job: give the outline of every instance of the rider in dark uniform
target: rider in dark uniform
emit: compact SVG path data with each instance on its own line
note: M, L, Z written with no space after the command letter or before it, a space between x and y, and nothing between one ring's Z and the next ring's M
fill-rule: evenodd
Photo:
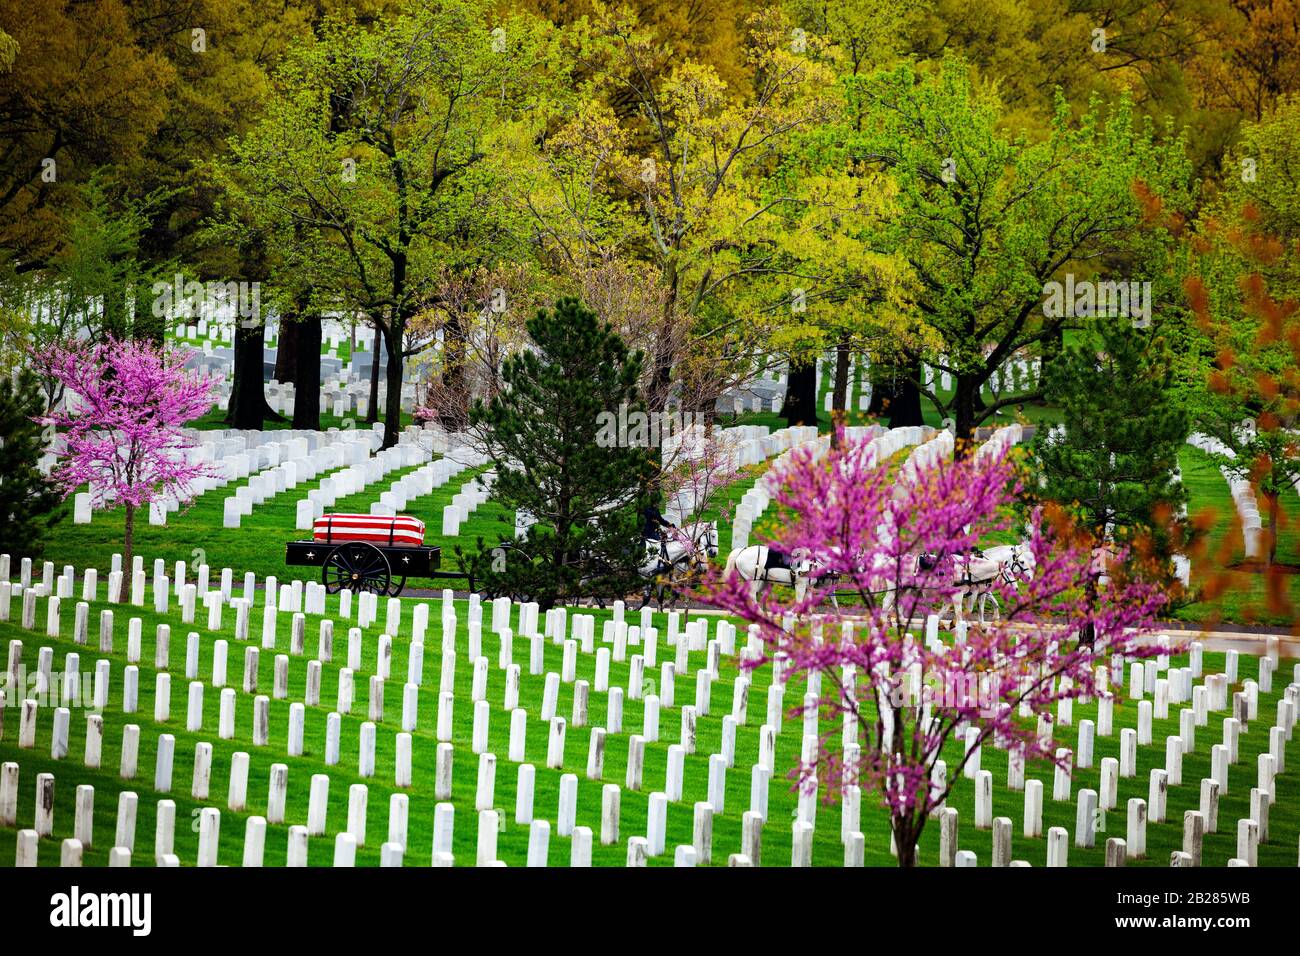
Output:
M676 527L672 523L665 519L657 504L649 501L642 510L643 528L643 537L648 541L658 541L662 553L666 542L663 529Z

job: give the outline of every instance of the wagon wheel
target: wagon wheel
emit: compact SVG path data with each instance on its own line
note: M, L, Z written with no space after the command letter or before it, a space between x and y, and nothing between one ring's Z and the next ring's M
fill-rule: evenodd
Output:
M402 576L399 578L395 578L390 584L387 592L389 596L394 597L400 595L407 581L407 576Z
M476 571L476 565L472 564L466 568L466 585L469 593L479 593L482 597L492 600L503 595L498 589L489 585L488 581Z
M365 591L381 595L389 593L391 571L387 558L378 548L363 542L349 542L338 547L331 552L322 566L322 579L328 593L334 593L346 588L355 592Z

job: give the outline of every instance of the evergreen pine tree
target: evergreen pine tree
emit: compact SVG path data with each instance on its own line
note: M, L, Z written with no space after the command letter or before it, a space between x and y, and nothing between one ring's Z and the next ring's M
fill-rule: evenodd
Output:
M1033 456L1040 479L1039 495L1067 507L1098 542L1129 543L1142 534L1159 533L1168 524L1165 512L1177 512L1187 497L1176 475L1178 452L1189 432L1189 417L1170 382L1171 363L1161 340L1122 321L1103 323L1070 346L1050 365L1045 384L1046 401L1063 409L1064 429L1040 430L1033 444Z
M41 554L45 533L63 513L58 509L60 494L38 469L37 464L44 451L41 425L35 420L45 409L44 397L35 376L24 370L15 379L7 376L0 380L0 553L37 558Z
M649 448L627 441L628 433L610 424L644 412L637 385L642 368L641 353L630 353L620 336L579 301L565 297L550 311L542 310L526 325L532 345L507 359L502 368L503 390L487 403L477 402L471 411L470 427L483 438L495 466L496 480L490 497L511 512L525 512L534 522L520 542L506 536L495 546L479 541L477 554L461 557L475 578L475 587L536 600L544 607L583 596L620 597L638 588L637 566L644 561L639 514L648 497L654 471Z

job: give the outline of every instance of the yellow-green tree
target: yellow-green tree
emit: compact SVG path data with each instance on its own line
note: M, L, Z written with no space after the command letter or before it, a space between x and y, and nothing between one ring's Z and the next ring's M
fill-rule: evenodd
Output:
M784 208L804 201L786 183L773 191L775 174L799 134L825 120L833 107L833 70L798 37L790 19L775 9L750 18L746 26L747 72L745 85L731 87L713 67L694 59L677 60L672 48L627 10L599 8L566 33L581 79L571 116L533 152L524 151L508 198L527 220L552 268L594 269L621 258L651 264L661 303L647 362L647 403L661 410L674 392L686 386L700 407L707 407L723 385L752 364L766 333L761 286L785 280L786 298L796 279L784 250Z

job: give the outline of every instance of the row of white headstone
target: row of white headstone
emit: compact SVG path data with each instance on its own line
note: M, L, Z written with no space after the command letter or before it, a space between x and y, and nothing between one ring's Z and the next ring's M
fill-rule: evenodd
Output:
M955 449L955 438L952 432L944 430L938 432L914 449L905 463L901 474L904 480L913 482L920 471L931 468L938 462L951 459ZM1024 427L1017 422L996 429L977 449L974 456L976 460L1004 454L1010 447L1024 440Z
M441 531L444 536L456 536L460 532L460 527L477 508L488 500L496 477L494 472L489 471L475 476L466 482L443 509ZM484 459L478 457L477 464L484 464Z
M552 674L547 677L547 697L552 713L550 714L551 732L547 766L559 766L563 761L563 748L564 720L554 715L555 693L551 689L557 687L560 679L572 680L572 663L575 650L575 641L568 639L565 643L565 659L564 674L560 675ZM485 688L478 685L478 676L486 674L486 658L476 658L476 721L474 721L474 750L481 753L486 740L486 711ZM211 776L211 748L200 744L196 751L194 795L199 799L207 799L208 781ZM643 745L648 738L652 742L658 738L658 709L655 705L658 700L653 695L647 703L646 735L642 735L639 740L633 740L630 747L643 758ZM364 777L373 773L373 722L361 726L361 744L360 773ZM187 726L192 731L199 731L203 725L201 714L201 701L203 701L203 684L195 682L190 684L190 707L187 714ZM222 710L220 723L222 739L234 739L234 690L227 688L222 694ZM87 744L87 761L98 766L100 746L94 741L101 741L101 718L96 714L88 721ZM295 744L291 742L297 740L296 753L303 752L299 744L302 740L304 716L302 704L294 704L290 712L290 756L295 756ZM68 710L61 708L56 711L55 723L56 727L54 749L56 759L65 756L68 745L66 738L66 727L68 727ZM258 697L255 703L255 731L252 736L255 744L266 745L266 714L268 714L268 702L265 697ZM438 733L439 739L446 736L450 741L450 715L451 701L446 699L450 696L450 691L445 691L439 701ZM165 688L155 700L155 718L164 721L169 718L169 675L159 674L160 685L165 684ZM589 774L598 779L602 771L590 769L594 761L598 768L603 750L603 728L597 728L593 733L593 742L589 756ZM523 739L515 727L521 727L520 718L525 714L516 708L512 713L512 741L511 746L512 760L522 760ZM614 640L616 657L621 657L620 649L624 642L618 638L628 630L633 644L637 643L637 627L629 627L621 619L607 622L615 632ZM27 707L23 719L23 726L18 738L30 744L35 738L35 701ZM224 683L225 675L225 641L218 641L214 653L213 669L214 683ZM477 801L482 805L491 806L489 787L486 766L490 766L489 753L481 757L480 776L480 796ZM130 741L138 741L138 727L135 734L127 734L127 746L123 751L123 774L128 778L134 777L135 748L130 746ZM403 749L407 754L407 761L403 762L399 755L403 753L402 735L399 735L398 786L409 786L409 736L407 733L407 747ZM575 716L573 720L577 724L584 722L585 696L582 692L586 687L586 682L577 682L575 689ZM156 787L163 792L170 792L170 760L162 760L156 776ZM520 607L521 626L536 631L536 605L524 605ZM198 635L191 633L190 650L187 655L187 675L195 675L198 655ZM694 632L698 640L681 641L682 651L688 645L702 645L706 635L701 631L706 622L695 622L686 627L686 633ZM575 615L575 631L581 631L584 638L584 644L588 643L591 633L591 625L595 622L587 615ZM510 618L510 608L507 601L496 601L493 607L494 622L499 626ZM337 762L338 745L337 714L331 714L331 732L326 750L334 753L333 762ZM676 792L678 796L674 799L680 799L681 785L680 787L681 760L677 761L677 783L673 784L672 751L669 755L669 777L667 788L669 793ZM107 701L107 675L105 671L109 662L105 661L95 668L98 679L96 689ZM720 781L723 770L722 762L716 758L711 763L711 790L716 791L721 786ZM240 783L238 756L231 780L231 792L236 793L246 791L246 778ZM719 622L719 634L729 643L728 650L732 649L735 642L735 631L726 622ZM611 696L611 727L616 722L621 724L621 718L612 713L615 709L621 711L621 695L615 687ZM277 659L277 697L286 696L281 690L283 682L280 674L287 674L287 662L287 658ZM295 613L294 622L295 644L299 646L295 653L300 653L302 625L302 615ZM382 701L377 710L373 693L377 680L381 681L385 673L372 680L372 718L382 719ZM127 689L125 697L125 708L128 713L134 713L135 693ZM411 705L407 704L403 714L403 723L412 728L415 721ZM508 643L510 643L510 632L507 627L498 632L503 644L503 653L508 653ZM634 769L629 775L629 786L640 788L640 770ZM684 741L689 730L690 752L694 750L693 720L684 727ZM718 668L718 656L715 652L714 641L710 641L710 659L712 670ZM443 664L443 682L446 682L448 675L454 675L454 651L449 666ZM10 661L21 658L21 646L16 643L10 647ZM450 795L450 749L447 749L447 758L446 795ZM170 756L172 749L168 744L175 741L160 740L160 753ZM735 717L729 717L724 720L731 722L732 758L735 745ZM125 680L130 689L132 675L138 680L134 667L128 667ZM281 796L275 797L276 789L273 782L272 805L283 805L281 786ZM648 633L650 642L647 646L653 664L653 627ZM547 619L547 626L553 630L559 622L552 613ZM110 611L103 611L108 617L109 636L107 642L108 650L112 644ZM517 671L517 665L507 665L507 705L510 682L510 669ZM630 695L635 696L640 680L633 679L629 689ZM246 692L255 691L256 687L248 688L248 658L251 654L246 654ZM665 678L671 681L670 663L666 662L664 669ZM650 841L651 845L651 852L655 852L654 827L651 827ZM332 624L326 620L322 625L322 647L326 641L325 624ZM135 647L135 656L138 660L138 633L135 633L133 643ZM390 628L393 624L391 611L398 602L394 601L390 603ZM268 809L268 818L276 822L277 814ZM350 657L355 653L356 640L351 640ZM427 605L419 605L416 616L419 620L419 610L429 610ZM101 623L101 649L105 644L102 621ZM439 748L439 767L443 767L442 748ZM563 809L560 821L560 831L564 836ZM48 663L48 649L43 649L42 658ZM341 703L341 708L346 714L350 709L350 701L347 706ZM679 752L685 752L685 743L676 747ZM407 766L406 779L404 783L402 766ZM771 747L767 747L768 762L771 762ZM641 761L634 760L633 767L641 767ZM160 639L165 641L169 635L164 635L160 630ZM452 626L451 640L454 647L454 626ZM384 662L386 658L381 652L379 661ZM411 697L411 687L408 687L407 700ZM330 653L322 652L325 659L329 659ZM167 713L158 713L161 705ZM255 655L256 649L251 648L247 650ZM677 630L669 623L669 631ZM539 663L532 671L539 672ZM722 796L715 800L722 805ZM359 636L359 632L354 631L354 639ZM524 791L530 793L530 787L525 787ZM521 778L527 772L521 769ZM644 624L647 616L643 614L642 619ZM516 746L520 751L519 755L515 753ZM517 677L515 698L517 702ZM273 646L274 636L269 639ZM474 635L471 627L471 642ZM341 683L341 698L344 692ZM641 743L641 749L637 748L637 743ZM379 689L382 696L382 682ZM728 736L724 730L724 740ZM244 763L244 773L246 773L246 763ZM137 618L132 624L139 623ZM771 767L767 767L770 776ZM484 786L488 787L485 795ZM481 619L473 623L481 623ZM671 688L667 692L671 696ZM238 809L233 805L230 809ZM160 662L165 666L165 660ZM718 754L719 759L724 754ZM535 653L534 658L540 657ZM443 774L438 775L442 780ZM441 783L438 791L442 790ZM364 844L364 835L361 840ZM331 762L329 756L327 762Z
M322 447L299 461L289 461L250 477L248 484L239 488L223 501L223 527L238 528L243 517L251 516L253 509L272 499L280 492L295 489L300 481L313 481L318 474L327 473L321 484L328 489L341 489L346 494L350 488L361 488L368 480L377 480L387 470L405 466L418 461L423 450L418 445L408 444L385 450L372 458L370 443L356 441L348 444ZM323 494L317 489L313 489L309 496Z
M547 614L546 627L549 635L554 640L558 639L565 644L565 662L561 673L547 675L547 685L543 708L543 720L549 723L550 729L548 749L548 766L558 766L562 761L564 732L565 726L563 718L556 715L555 710L559 686L562 681L573 682L573 670L572 663L577 651L576 645L581 642L583 651L590 654L592 631L591 626L594 622L589 615L575 614L573 628L574 638L564 640L564 618L555 612L563 609L556 609ZM1190 677L1193 670L1199 672L1199 645L1192 648L1192 667L1170 672L1170 679L1156 678L1159 662L1154 662L1157 666L1148 667L1140 663L1134 663L1130 670L1130 696L1138 700L1146 693L1154 692L1158 708L1163 700L1166 707L1171 697L1175 703L1187 698L1187 691L1190 687ZM643 766L645 743L658 740L660 705L672 707L672 684L676 666L664 661L664 677L659 686L659 694L647 695L647 703L642 734L629 742L629 770L627 786L634 789L639 789L641 784L639 768ZM475 602L471 602L470 651L471 657L475 662L475 689L473 693L475 706L474 750L480 754L480 779L482 786L486 780L482 753L486 743L487 732L486 683L489 662L480 653L476 655L474 645L476 637L481 649L481 607ZM743 723L744 707L744 693L737 687L733 705L733 713L724 720L722 753L712 755L721 759L710 761L710 787L709 791L711 798L717 793L717 804L721 812L722 801L720 783L728 765L726 740L733 740L732 759L734 761L734 736L736 723ZM1207 680L1207 686L1195 688L1191 695L1195 703L1191 711L1193 721L1200 718L1203 726L1205 718L1203 713L1208 707L1219 706L1226 696L1226 687L1230 679L1235 683L1236 657L1235 653L1229 653L1225 675L1212 675ZM697 682L697 691L696 702L699 712L708 714L708 683L716 677L717 657L722 652L730 653L734 648L734 630L727 630L731 627L720 620L719 625L719 639L724 643L721 647L714 641L708 642L709 658L709 667L700 674L707 674L708 679ZM507 672L507 706L511 703L509 699L509 689L511 685L511 667L516 668L516 676L518 665L509 664L512 635L508 627L510 616L510 604L508 599L499 599L493 603L492 625L501 642L501 653L498 657L498 666L502 666ZM616 609L616 620L607 622L604 639L613 643L613 657L617 660L622 658L629 643L637 647L641 642L640 637L635 633L639 628L629 627L623 619L622 607ZM654 666L656 659L654 648L655 644L653 629L647 628L645 635L645 654L633 656L628 692L630 697L635 698L639 695L640 687L639 673L644 673L644 665ZM372 678L371 713L372 720L382 721L382 682L388 675L383 664L391 659L391 638L387 655L383 652L382 645L386 635L380 635L381 650L377 657L379 663L380 671ZM610 694L610 712L606 723L611 725L611 732L621 732L621 704L622 694L620 688L601 688L600 670L601 652L605 653L606 662L610 654L610 649L601 647L597 652L597 670L596 691L608 690ZM815 815L815 806L807 806L801 800L799 827L796 833L795 863L799 863L804 853L810 851L811 828ZM455 645L454 604L450 608L450 614L447 613L448 607L447 601L448 595L444 594L444 681L448 672L454 675L454 649ZM770 736L774 743L775 729L779 724L781 714L780 693L774 694L769 691L769 725L774 728L770 735L767 727L764 728L760 740L760 763L763 763L765 753L769 764L773 746L767 743ZM680 756L674 762L674 754L684 754L685 750L675 751L670 747L668 777L664 790L656 798L655 806L661 806L665 815L667 811L667 802L676 794L680 794L680 769L675 782L674 775L674 766L680 768ZM1142 699L1139 704L1139 730L1135 732L1127 729L1122 733L1127 739L1122 754L1136 753L1136 747L1141 730L1143 714L1142 710L1146 711L1148 731L1149 732L1151 702ZM586 682L575 682L573 722L576 727L585 723L586 695L582 693ZM195 682L191 687L191 705L187 720L192 723L200 721L190 729L201 729L201 705L202 685ZM450 736L450 713L451 701L441 696L450 694L450 689L445 689L440 693L438 726L440 740L443 735L442 731L445 726L448 744ZM523 760L522 730L515 731L516 724L522 727L523 723L515 714L517 708L506 707L512 712L512 729L511 760ZM812 742L815 747L817 739L816 730L816 709L817 697L815 693L805 700L805 719L810 713L814 719L811 727L805 726L805 748ZM701 627L706 626L704 621L698 621L688 625L686 633L688 637L686 641L679 641L679 657L683 656L683 647L697 646L705 640L706 635L700 634ZM536 605L520 605L520 634L536 633ZM386 622L387 628L395 633L400 629L401 602L396 599L388 601L388 618ZM1090 754L1091 734L1086 734L1085 727L1091 723L1086 721L1080 726L1079 766L1089 765L1091 760L1090 756L1085 757L1085 750ZM223 708L222 727L230 727L229 735L233 737L233 701L234 693L232 689L228 694L223 693ZM1125 775L1122 765L1127 764L1131 776L1134 760L1119 761L1120 766L1114 766L1115 762L1111 760L1109 784L1103 782L1102 795L1113 789L1115 777ZM652 814L651 830L645 838L646 844L644 852L653 856L660 844L657 841L659 815ZM293 630L295 637L290 646L296 654L301 654L303 641L302 635L305 625L301 614L295 614ZM1239 699L1234 701L1248 719L1250 715L1249 707L1252 696L1257 701L1257 696L1251 693L1254 682L1247 682L1244 691L1237 695ZM589 769L596 758L592 755L603 753L603 742L604 728L595 728L592 733L591 748L589 752ZM287 696L287 657L282 667L277 660L276 697ZM349 664L360 664L360 632L349 635ZM191 650L187 655L187 677L197 675L197 633L190 642ZM1279 720L1294 725L1294 700L1285 700L1279 703ZM1054 795L1058 799L1069 799L1068 788L1068 771L1064 774L1059 770ZM693 731L694 719L688 720L687 709L683 707L683 743L675 746L683 748L687 747L688 727L693 751ZM362 756L359 761L359 766L373 765L373 728L370 734L369 751L372 755L368 762L364 756L368 749L365 742L366 729L363 725ZM426 613L422 616L427 619L428 604L417 605L415 616L415 628L419 633L422 650L423 628L421 609ZM289 740L301 739L301 728L304 717L301 710L302 705L298 704L298 731L293 730L295 713L291 710L291 728ZM410 729L414 729L414 713L412 707L407 704L410 688L408 687L404 700L403 724L410 724ZM341 712L350 712L350 692L345 700L344 684L346 680L340 675L340 702L339 707ZM332 658L332 650L325 650L326 643L325 624L330 624L330 635L332 639L332 622L322 621L322 658L328 661ZM30 732L20 731L20 737L26 739L29 733L34 740L34 729L35 711L33 707L24 722L33 728ZM541 674L540 654L531 654L530 659L530 673ZM1269 686L1263 687L1266 692L1271 686L1272 665L1261 664L1261 677L1267 673ZM852 860L856 851L851 838L854 831L850 831L850 839L846 846L846 859ZM226 669L216 663L220 651L214 647L214 684L216 672ZM255 730L258 723L256 715L259 707L265 709L264 698L260 698L255 704ZM1226 777L1226 757L1219 757L1215 763L1216 767L1223 766L1222 772ZM977 827L986 817L991 818L991 811L981 814L977 809ZM451 646L451 667L447 668L447 644L450 639ZM967 769L978 775L978 763L968 762ZM1109 734L1109 722L1103 718L1102 737ZM670 617L670 644L673 639L675 618ZM1123 661L1110 665L1117 672L1122 672ZM1107 762L1103 760L1103 781L1107 779ZM274 647L275 636L273 626L270 636L270 647ZM754 796L754 806L750 812L757 812L759 797ZM102 662L96 669L97 679L104 669L102 665L108 662ZM630 846L629 851L631 859L636 859L638 855ZM753 794L758 794L760 781L756 779ZM1062 714L1062 723L1069 724L1068 714ZM15 648L11 647L10 652L11 664L15 657ZM727 733L727 720L731 721L731 735ZM1032 803L1032 796L1026 795L1027 806ZM642 623L647 624L647 616L643 611ZM138 633L134 638L137 644L136 655L138 660ZM245 693L255 691L255 686L249 689L246 685ZM103 623L101 619L101 645L103 641ZM846 746L857 746L846 738ZM1272 742L1275 748L1280 745L1280 741L1276 740ZM1275 771L1270 771L1267 779L1271 780ZM247 680L248 657L246 651L246 678ZM449 617L451 623L450 634L447 627ZM224 650L224 642L219 642L220 650ZM196 698L199 702L197 706L197 718L195 718ZM65 729L67 719L65 715L62 719ZM1261 775L1266 769L1261 761ZM1028 781L1041 789L1036 781ZM309 674L309 695L312 682ZM515 681L517 704L517 688L518 676ZM261 726L265 728L266 720L262 719ZM63 736L66 751L66 730ZM402 748L399 739L398 749L400 754ZM422 666L422 651L418 656ZM282 671L286 676L282 681L280 676ZM614 713L616 699L618 715ZM60 719L56 714L56 725L60 723ZM265 741L265 729L260 738ZM517 737L519 743L517 752L515 741ZM1275 755L1260 755L1268 756L1276 761ZM337 743L332 748L337 754ZM373 595L367 595L370 599L373 605ZM314 706L315 702L309 698L309 703ZM413 648L412 661L416 658ZM379 701L376 711L376 695ZM770 779L771 766L767 770ZM1176 779L1172 782L1176 785L1180 781ZM673 671L669 671L669 666L675 667ZM1167 782L1169 771L1165 770ZM1163 814L1152 818L1158 820ZM264 631L264 646L267 639ZM443 716L444 705L447 716ZM1108 686L1108 679L1102 685ZM1049 846L1056 845L1049 840ZM760 792L766 793L765 786ZM226 705L226 700L231 700L230 704ZM1103 806L1107 806L1103 796ZM700 693L703 688L703 701ZM1154 798L1150 805L1155 806ZM641 667L637 666L639 657ZM102 681L108 680L106 674ZM1273 733L1275 738L1281 734ZM1281 723L1275 730L1281 729ZM598 771L594 777L600 777ZM223 737L228 734L223 730ZM330 739L337 739L336 734ZM651 704L650 697L655 698ZM602 731L598 736L596 730ZM256 651L253 647L248 651ZM378 688L378 696L374 693ZM1185 717L1184 724L1189 721ZM1225 734L1229 733L1225 726ZM1029 790L1036 789L1032 785ZM1113 798L1109 804L1113 806ZM21 657L20 649L17 656ZM198 691L194 690L197 683ZM751 852L755 849L750 845ZM1256 817L1256 824L1260 822ZM128 647L132 646L129 640ZM255 732L255 741L258 736ZM413 664L408 662L410 668Z
M778 489L779 475L796 450L809 446L823 453L829 446L829 437L819 435L816 426L793 426L773 433L772 439L780 435L780 445L770 450L776 456L754 485L747 489L738 503L733 516L730 546L733 550L747 547L754 525L759 521ZM845 431L852 440L869 440L884 431L880 426L852 426Z
M1226 709L1227 688L1236 683L1237 651L1228 651L1224 674L1208 675L1203 685L1192 686L1192 676L1200 676L1201 644L1191 644L1191 666L1169 671L1168 679L1155 676L1168 664L1164 658L1130 663L1129 698L1138 702L1138 729L1122 729L1120 758L1102 758L1100 789L1083 789L1078 793L1074 846L1094 847L1097 832L1104 831L1105 812L1117 808L1118 779L1136 776L1138 744L1151 745L1151 720L1168 718L1168 704L1192 701L1193 706L1180 711L1180 734L1167 737L1165 767L1152 769L1147 799L1128 799L1126 837L1107 840L1106 866L1115 866L1146 854L1146 824L1165 822L1167 788L1182 785L1182 757L1195 749L1195 727L1208 725L1208 712ZM1233 698L1234 715L1224 719L1224 742L1211 747L1212 776L1201 781L1199 810L1185 813L1183 850L1172 855L1171 866L1200 866L1203 833L1216 832L1218 800L1227 791L1229 767L1238 761L1238 739L1257 715L1258 693L1271 691L1277 658L1261 657L1260 681L1246 681ZM1285 744L1292 738L1300 705L1300 663L1291 684L1278 704L1276 721L1269 731L1269 750L1257 756L1257 786L1251 789L1250 816L1238 821L1238 849L1229 866L1257 866L1257 845L1268 840L1268 808L1276 799L1275 776L1285 768ZM967 728L963 775L975 782L975 828L993 830L993 866L1018 865L1010 859L1011 819L993 816L992 773L980 769L980 743L977 728ZM1099 721L1080 721L1077 749L1058 748L1051 799L1065 803L1071 799L1071 769L1092 767L1095 736L1111 736L1112 698L1099 700ZM1039 780L1025 780L1023 761L1008 761L1008 790L1024 792L1024 836L1042 836L1043 785ZM935 812L941 827L940 866L974 866L975 854L957 849L957 810L943 806ZM1048 834L1047 866L1067 866L1069 834L1064 827L1053 827ZM1110 672L1123 673L1122 659L1098 668L1098 687L1112 687ZM940 760L934 770L934 787L944 787L947 767ZM1065 699L1056 724L1070 724Z
M542 715L549 720L551 730L548 748L548 766L558 766L562 761L564 720L554 714L556 692L561 679L572 680L573 660L576 653L576 639L570 639L565 642L565 665L561 674L552 674L547 676L547 691L543 710L550 708L551 713ZM708 679L697 681L697 703L706 714L708 706L708 684L717 677L717 670L720 657L720 650L716 640L705 643L707 635L703 632L707 624L703 621L696 621L688 625L679 644L678 658L684 658L687 647L707 646L711 670L702 674ZM647 708L645 731L629 744L633 753L632 770L629 774L629 785L640 789L640 768L643 764L645 742L652 742L658 738L658 696L650 695ZM629 627L623 620L622 607L617 607L616 612L617 620L607 622L606 638L614 644L613 655L616 660L622 658L626 651L626 643L639 644L638 627ZM724 739L732 742L731 747L724 746L724 753L716 755L710 766L711 793L718 793L716 800L721 805L720 790L727 760L726 752L732 753L730 759L734 761L734 731L737 721L734 713L725 719L733 733L727 734L724 726ZM680 780L675 784L673 780L673 766L678 767L676 776L680 777L681 760L673 761L673 755L684 753L688 738L691 753L694 748L694 721L692 716L684 719L683 733L684 743L675 747L684 749L670 751L669 777L665 794L655 800L657 804L666 799L666 794L680 794ZM646 636L646 655L634 655L632 664L633 674L629 684L629 696L636 697L643 688L638 672L643 670L635 665L649 657L650 666L654 666L654 638L653 629L648 629ZM193 730L201 729L202 699L202 684L195 682L191 684L190 708L187 717L187 724ZM233 736L233 688L223 692L223 702L221 723L223 737ZM589 615L575 614L574 619L574 631L585 646L583 650L589 650L593 620ZM608 723L615 729L610 732L621 732L621 688L611 688L610 692L610 711ZM481 698L476 700L475 743L482 744L486 738L485 718L481 716L485 710L485 701ZM592 747L589 756L589 771L594 760L599 762L599 755L603 753L604 728L598 728L593 731ZM585 695L581 692L586 689L586 681L575 684L575 704L574 723L583 722L582 711L585 707ZM440 701L439 730L446 728L446 734L449 738L451 702L446 699L450 692L444 692L445 696ZM499 600L493 604L493 622L500 626L509 621L509 602ZM536 631L536 605L521 605L521 626ZM260 721L262 731L260 735L256 731L259 720L256 715L260 712L265 715L266 710L265 698L259 698L255 705L255 741L261 739L264 745L266 734L265 728L266 722L265 716ZM725 622L719 621L719 636L727 645L725 649L730 653L734 648L734 629ZM197 673L197 633L190 640L190 651L187 655L187 674ZM291 722L290 741L301 739L302 711L291 710ZM664 662L665 683L660 688L671 706L671 688L672 672L668 668L676 666L669 662ZM772 694L769 703L770 719L780 721L780 707L779 696ZM214 652L214 673L224 671L221 651L225 650L224 642L220 642ZM513 727L520 725L519 716L512 710L512 759L522 759L522 754L516 756L514 739L518 736ZM204 766L211 766L203 757L204 751L201 747L197 756L198 776L201 782L205 777ZM547 616L547 627L553 631L559 626L562 635L562 620L553 612ZM498 633L503 645L503 653L506 653L510 640L510 631L503 627ZM486 659L479 657L476 661L476 685L481 671L486 676ZM767 755L766 761L770 765L774 741L767 740L767 745L763 749ZM287 671L287 667L277 666L277 696L280 696L281 672ZM540 673L540 655L535 653L531 656L536 663L529 671ZM738 690L735 696L740 702L742 723L745 692ZM302 633L301 615L295 615L295 635ZM101 688L108 678L102 665L97 667L97 673L101 678ZM471 643L477 635L474 624L481 625L481 619L471 621ZM677 629L672 625L680 623L674 614L669 623L670 636ZM769 765L761 776L765 785L772 769ZM56 714L56 724L66 725L67 717ZM651 853L655 852L654 832L652 828L651 837ZM416 616L418 622L420 609L427 611L427 605L418 605ZM395 604L400 608L400 602L390 601L390 619ZM11 647L11 656L20 656L20 649ZM610 652L608 648L601 648L607 661ZM444 681L447 674L454 674L454 670L444 668ZM29 721L34 721L35 710L29 710ZM507 687L510 683L509 668L516 665L507 665ZM293 729L295 712L298 716L297 730ZM376 714L372 709L372 716L382 719L382 710ZM413 715L409 717L404 712L404 722L413 721ZM168 693L160 696L155 703L169 696L169 684ZM454 622L449 637L454 642ZM136 696L129 693L125 696L131 701ZM372 680L372 690L375 686L374 680L383 680L378 676ZM59 739L65 740L64 734L55 734ZM772 738L775 734L765 733L765 738ZM593 775L598 778L601 772L597 769ZM649 616L642 613L643 624ZM596 688L601 691L599 675ZM294 642L301 646L301 637ZM476 615L471 603L471 615ZM386 659L385 655L380 654L381 661ZM355 646L355 640L350 640L350 645ZM246 682L248 664L246 655ZM164 674L160 674L160 678L169 678ZM135 757L131 755L130 760L134 763ZM95 736L92 730L88 738ZM340 691L342 697L344 691L341 686ZM61 749L67 749L64 742ZM363 755L366 746L363 741ZM224 682L224 672L220 676ZM518 747L522 748L522 738ZM761 793L766 794L766 786ZM390 627L395 623L389 620ZM702 692L704 701L699 698ZM477 686L475 693L480 694ZM455 664L452 656L452 668ZM363 726L363 738L366 730ZM374 742L371 735L371 747ZM125 679L130 683L130 676ZM336 744L331 748L337 750ZM273 633L270 640L274 641ZM110 636L108 643L111 648ZM443 717L444 709L447 716ZM742 681L746 686L748 681ZM328 659L328 652L324 655ZM372 708L374 698L372 694ZM638 755L643 759L636 759Z
M1245 557L1249 560L1263 559L1267 547L1257 500L1251 482L1247 476L1235 474L1226 466L1220 466L1220 471L1228 485L1231 497L1243 527ZM1216 438L1194 432L1186 438L1188 444L1208 453L1230 458L1236 458L1235 452Z
M322 471L363 460L383 439L369 431L333 430L306 437L292 433L230 433L231 438L221 431L213 433L195 432L192 436L205 436L186 455L192 462L207 464L214 474L196 479L190 486L190 502L211 490L227 487L231 482L249 478L249 487L236 493L242 500L260 495L264 500L272 486L277 491L294 486L298 481L309 480ZM104 497L93 489L73 495L75 524L91 524L95 504ZM176 495L168 495L150 505L149 519L151 524L164 526L168 514L177 512L182 502ZM280 441L267 440L273 434L283 435ZM317 446L309 452L309 445Z
M407 440L404 434L396 445L329 474L320 481L318 485L295 503L295 529L310 530L318 519L341 498L356 494L377 483L395 471L429 463L431 453L425 445L417 441ZM427 477L428 490L432 489L434 475L450 466L444 465L427 473L422 470L416 473L420 476L401 486L413 490L425 487ZM381 493L390 503L396 499L391 486L389 490Z
M794 426L772 431L766 426L745 425L713 431L720 451L714 474L732 472L758 464L816 437L816 429L810 426ZM701 475L700 480L686 483L667 503L664 514L668 520L680 526L701 507L703 495L717 491L715 477ZM664 461L673 461L675 455L699 458L703 455L698 435L694 436L695 445L691 445L692 435L665 444ZM749 489L746 500L752 507L754 499Z
M1041 359L1007 359L989 376L988 387L996 394L1013 390L1024 391L1034 386L1041 374ZM945 368L937 368L924 363L923 368L923 379L928 388L934 388L937 380L938 387L945 392L953 388L952 374ZM940 356L939 365L949 365L950 359L946 356Z

